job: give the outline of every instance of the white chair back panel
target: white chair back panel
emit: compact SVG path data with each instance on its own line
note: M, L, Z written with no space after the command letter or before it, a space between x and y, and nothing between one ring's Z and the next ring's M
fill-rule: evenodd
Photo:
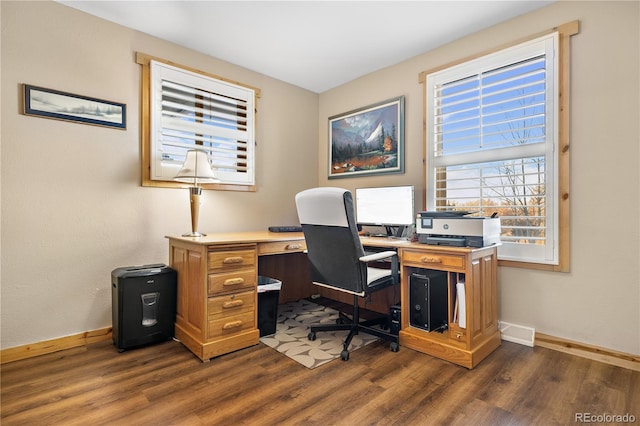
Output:
M298 216L301 224L332 226L349 227L343 201L345 190L341 188L324 187L319 189L302 191L296 195L296 202L298 206Z

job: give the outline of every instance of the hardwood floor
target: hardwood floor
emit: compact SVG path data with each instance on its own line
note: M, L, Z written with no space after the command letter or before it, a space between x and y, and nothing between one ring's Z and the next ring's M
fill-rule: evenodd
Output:
M238 425L438 425L442 424L483 425L527 424L546 425L575 423L577 413L596 415L632 415L640 423L640 372L630 370L542 348L531 348L507 342L474 369L469 370L405 348L396 353L390 351L387 344L378 341L352 353L349 361L336 360L314 370L310 370L261 344L202 363L178 342L171 341L120 353L110 341L1 365L1 425L88 425L111 424L149 425Z

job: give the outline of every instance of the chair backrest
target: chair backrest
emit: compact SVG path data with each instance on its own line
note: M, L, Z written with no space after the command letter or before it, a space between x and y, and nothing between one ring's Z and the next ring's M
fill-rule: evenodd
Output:
M300 223L305 237L311 269L311 278L314 283L331 287L354 294L360 294L366 290L367 268L359 259L365 253L358 235L352 193L346 189L329 187L320 187L306 190L297 194L295 199Z

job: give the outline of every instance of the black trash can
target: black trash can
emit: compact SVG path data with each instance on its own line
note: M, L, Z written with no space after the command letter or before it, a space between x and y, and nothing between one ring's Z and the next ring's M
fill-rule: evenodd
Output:
M282 285L281 281L271 278L262 276L258 276L258 327L260 331L260 337L270 335L276 333L277 310L280 290Z
M112 271L112 338L119 351L155 342L165 341L174 337L174 326L176 309L177 272L163 264L152 264L148 265L121 267Z

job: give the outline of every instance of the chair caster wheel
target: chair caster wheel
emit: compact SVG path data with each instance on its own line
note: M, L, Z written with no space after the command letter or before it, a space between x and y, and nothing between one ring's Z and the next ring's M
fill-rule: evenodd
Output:
M308 340L311 341L315 341L316 339L316 333L314 332L309 332L308 336Z
M343 350L341 353L341 359L344 361L348 361L349 357L349 352L347 350Z
M393 352L398 352L399 350L399 344L395 342L392 342L390 345L390 350Z

